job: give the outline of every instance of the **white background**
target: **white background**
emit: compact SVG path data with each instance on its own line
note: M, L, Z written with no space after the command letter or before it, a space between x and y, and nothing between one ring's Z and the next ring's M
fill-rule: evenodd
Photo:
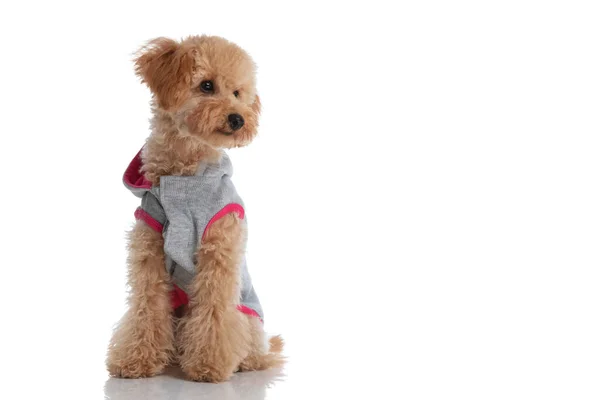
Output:
M205 33L223 36L245 48L259 65L258 86L264 108L258 139L248 148L231 151L236 185L246 204L250 227L248 259L255 286L265 309L267 331L285 336L289 360L284 380L266 391L269 399L393 398L590 399L600 396L599 250L600 230L600 138L600 14L594 1L470 1L265 3L243 2L15 2L0 5L1 192L2 250L1 398L102 398L105 381L104 356L112 325L125 311L125 232L130 228L138 201L121 184L122 173L147 136L150 94L133 74L132 53L147 40L161 35L176 38Z

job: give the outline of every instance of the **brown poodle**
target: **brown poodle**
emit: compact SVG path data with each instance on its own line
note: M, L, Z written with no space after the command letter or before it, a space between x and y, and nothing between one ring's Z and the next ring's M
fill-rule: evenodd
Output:
M248 145L256 135L260 105L255 86L255 67L252 60L241 48L219 37L197 36L178 42L164 38L155 39L141 49L136 61L136 72L153 92L152 132L145 145L127 170L124 179L129 188L142 198L142 205L136 212L137 221L129 237L128 281L130 288L129 309L116 328L108 350L107 367L111 375L129 378L146 377L161 373L170 362L178 362L187 376L193 380L211 382L225 381L236 371L259 370L282 365L285 360L281 354L283 342L279 336L267 338L263 330L260 305L249 280L245 263L246 226L241 202L229 202L227 193L237 198L229 179L231 172L223 149ZM206 187L218 188L207 194Z

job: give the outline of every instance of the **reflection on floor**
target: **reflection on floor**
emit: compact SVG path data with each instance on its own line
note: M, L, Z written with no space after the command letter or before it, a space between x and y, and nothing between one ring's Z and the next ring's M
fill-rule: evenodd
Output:
M264 371L237 373L227 382L218 384L200 383L186 380L179 367L170 367L164 374L155 377L142 379L128 379L110 378L106 381L104 389L105 393L105 399L114 400L144 400L189 399L194 398L205 399L234 400L241 399L262 400L266 398L267 390L277 382L283 380L284 375L282 371L275 369Z

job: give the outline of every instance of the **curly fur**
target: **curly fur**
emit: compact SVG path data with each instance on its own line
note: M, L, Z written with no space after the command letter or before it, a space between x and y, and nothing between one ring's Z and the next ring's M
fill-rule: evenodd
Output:
M181 368L191 379L206 381L222 381L228 378L248 353L248 344L251 339L246 317L236 309L236 301L239 297L239 275L237 266L241 260L243 232L241 221L235 216L230 214L211 226L198 251L201 255L202 263L191 286L189 312L181 319L177 332L177 344Z
M115 331L110 344L107 362L109 371L112 375L132 378L152 376L163 371L173 357L174 344L173 321L169 293L171 289L170 278L164 266L163 238L161 234L153 230L142 221L138 221L129 236L129 261L128 282L131 289L128 300L129 309Z
M226 380L236 371L258 370L281 366L285 360L282 355L283 341L278 335L267 340L259 319L239 312L236 307L240 292L238 267L245 248L246 229L244 221L231 213L213 224L198 245L197 274L190 288L190 302L177 320L169 304L170 278L165 270L162 236L139 220L130 234L129 284L131 288L128 311L116 329L109 347L107 366L112 375L131 378L150 376L161 373L169 362L176 359L188 377L197 381L218 382ZM158 185L162 175L194 175L200 162L218 162L221 154L219 149L244 146L252 141L257 132L260 101L255 88L255 66L249 56L238 46L218 37L199 36L187 38L180 43L164 38L154 39L141 49L135 62L135 71L153 92L151 132L142 153L143 173L153 184ZM227 116L232 113L240 114L245 120L244 127L234 132L228 130ZM215 93L208 94L201 91L198 84L205 80L214 81Z

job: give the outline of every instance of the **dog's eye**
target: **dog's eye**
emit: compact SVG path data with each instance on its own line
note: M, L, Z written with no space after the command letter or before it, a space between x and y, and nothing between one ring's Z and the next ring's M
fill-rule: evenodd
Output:
M239 97L239 91L237 90L236 89L233 93L236 98Z
M212 81L207 80L201 82L200 87L201 91L205 93L213 93L214 91L214 86Z

